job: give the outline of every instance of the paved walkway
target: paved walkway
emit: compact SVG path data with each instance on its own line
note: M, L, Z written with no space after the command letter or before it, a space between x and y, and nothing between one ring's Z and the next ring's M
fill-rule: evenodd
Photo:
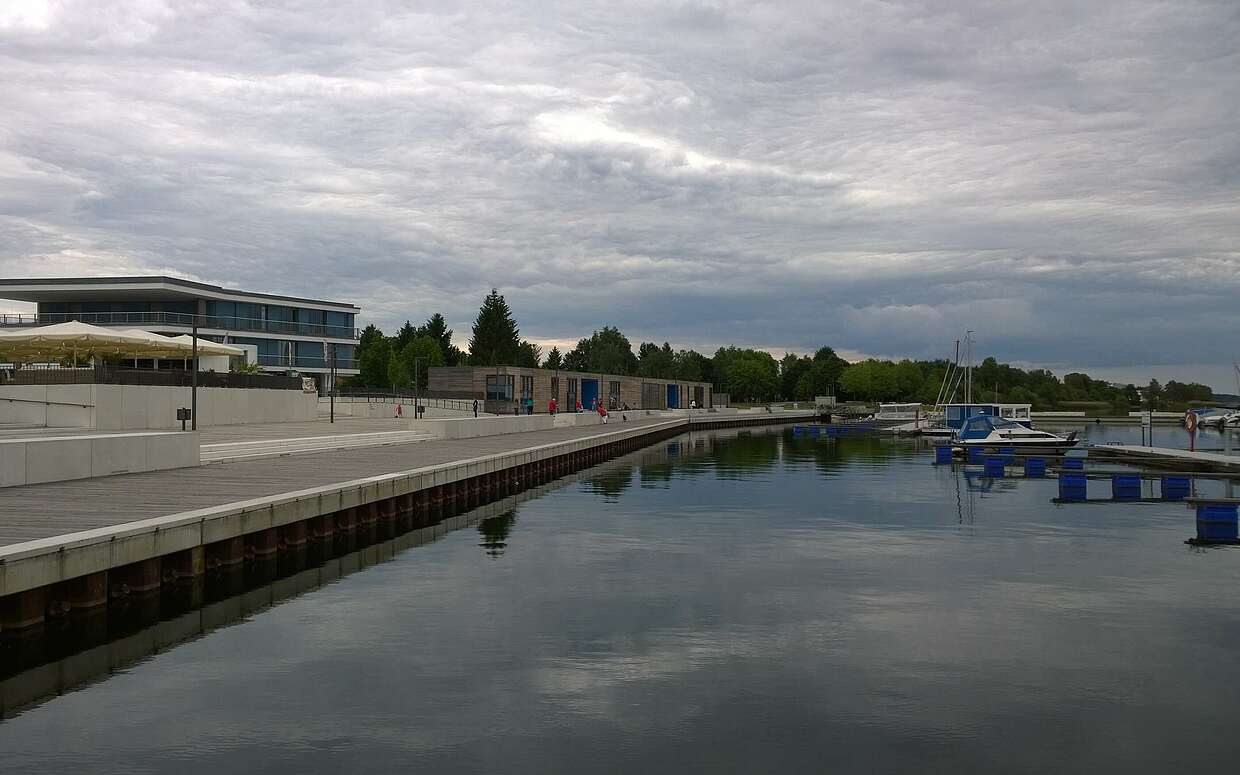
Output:
M0 489L0 546L87 530L345 481L516 450L628 428L659 424L670 420L662 417L603 426L558 429L469 439L437 440L245 461L235 461L196 467Z

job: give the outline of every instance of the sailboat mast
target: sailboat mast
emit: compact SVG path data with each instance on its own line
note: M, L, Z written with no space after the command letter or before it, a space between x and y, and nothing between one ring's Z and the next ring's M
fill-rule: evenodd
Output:
M972 404L972 375L973 369L972 330L967 330L965 339L967 364L966 371L966 396L965 400L966 404Z

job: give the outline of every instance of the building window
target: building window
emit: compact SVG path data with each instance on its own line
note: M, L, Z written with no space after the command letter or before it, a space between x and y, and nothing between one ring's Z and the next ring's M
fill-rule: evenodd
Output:
M500 401L511 402L513 399L513 377L508 375L487 375L486 380L486 401Z
M558 400L559 392L559 377L551 377L551 398L554 398Z
M620 381L609 381L609 385L608 408L613 409L617 408L619 406L620 398Z
M579 378L568 378L567 383L566 410L574 410L578 401Z
M532 376L521 376L521 395L522 401L531 400L533 399L533 384L534 380Z

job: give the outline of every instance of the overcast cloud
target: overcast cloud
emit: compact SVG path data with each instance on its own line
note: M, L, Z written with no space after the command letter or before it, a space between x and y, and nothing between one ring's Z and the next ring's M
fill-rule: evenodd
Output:
M918 2L418 2L94 0L6 0L0 7L0 276L46 276L169 273L247 289L354 301L384 329L442 310L464 346L477 304L492 285L506 294L525 336L547 344L573 340L606 323L620 326L629 336L709 350L726 343L805 352L827 343L850 355L942 357L965 328L977 329L981 350L1006 360L1133 379L1179 375L1233 391L1230 360L1240 354L1240 2L922 0Z

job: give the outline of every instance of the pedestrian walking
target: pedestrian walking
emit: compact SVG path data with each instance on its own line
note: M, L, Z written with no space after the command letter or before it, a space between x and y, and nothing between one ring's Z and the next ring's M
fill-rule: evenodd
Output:
M478 418L479 414L479 407L478 400L474 398L473 403L473 412L474 418Z
M602 424L608 424L608 413L606 409L602 404L597 404L597 411L601 418Z
M557 401L553 396L548 402L548 413L553 416L556 414L557 408Z

